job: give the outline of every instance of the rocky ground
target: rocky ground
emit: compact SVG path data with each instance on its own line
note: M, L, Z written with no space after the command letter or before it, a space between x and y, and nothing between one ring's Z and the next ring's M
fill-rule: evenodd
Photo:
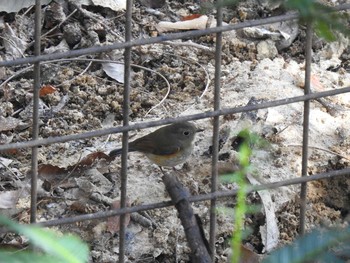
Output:
M133 71L131 87L130 122L134 123L186 115L212 110L213 104L214 54L215 34L192 39L132 48ZM267 27L270 31L261 37L261 28L223 34L223 46L221 104L223 108L243 106L250 102L260 102L303 95L305 27L288 22ZM122 62L122 51L93 55L77 60L62 60L43 64L40 119L40 138L73 134L121 125L122 118L123 86L120 82L123 75L122 68L112 63L112 73L99 62L90 59L111 59ZM97 159L121 144L121 133L106 136L39 147L40 178L39 186L38 221L42 221L111 209L118 206L120 179L120 159L103 161ZM220 128L226 138L220 150L219 173L233 171L237 164L237 154L233 142L239 131L248 128L266 140L268 147L254 148L250 183L267 183L300 176L301 169L302 122L303 102L256 111L252 115L238 114L221 117ZM84 6L63 2L43 7L44 23L42 44L43 54L87 47L93 45L107 45L123 39L124 29L124 12L96 6ZM350 94L344 94L311 102L309 175L348 167L350 158L350 131ZM131 216L127 229L126 255L129 262L188 262L189 249L175 208L169 207ZM1 143L31 140L32 68L26 65L0 69L0 121ZM350 205L349 193L350 183L349 175L339 178L308 183L307 229L345 224ZM4 152L0 160L2 164L0 181L2 200L0 204L4 212L24 223L29 223L29 193L27 189L31 152L29 148ZM349 39L341 36L338 42L327 43L315 36L313 44L312 90L316 92L350 86ZM196 125L206 130L196 136L194 153L185 164L178 166L178 178L193 195L210 193L212 119L196 121ZM160 169L138 153L129 153L128 194L129 205L148 204L170 199L162 183ZM91 246L91 262L116 262L118 255L118 228L105 219L57 227L57 231L76 233ZM199 11L199 5L191 2L166 4L157 9L148 8L154 2L135 2L133 14L133 38L158 36L157 26L160 21L176 21ZM276 238L278 247L291 242L297 235L299 220L299 185L266 191L273 205L272 212L279 234ZM4 14L0 27L2 34L16 43L11 45L2 38L1 54L3 60L20 56L16 51L29 57L33 51L33 10L24 9L14 14ZM268 251L265 238L267 223L262 193L248 195L247 202L252 205L262 205L257 212L246 216L245 227L251 230L243 242L258 255ZM224 21L229 24L250 19L256 19L280 12L248 1L235 7L224 9ZM234 218L220 209L218 213L217 262L227 262ZM207 235L209 230L209 201L193 204L194 211L201 217ZM226 198L219 201L220 208L232 208L236 202L234 198ZM146 134L152 129L129 132L131 140ZM1 242L23 243L18 237L8 234ZM235 183L219 183L219 190L228 190L237 188ZM286 42L276 30L294 36L290 44ZM79 166L86 156L90 162L83 167ZM215 12L207 11L208 17L215 16ZM59 27L49 32L56 25L63 22Z

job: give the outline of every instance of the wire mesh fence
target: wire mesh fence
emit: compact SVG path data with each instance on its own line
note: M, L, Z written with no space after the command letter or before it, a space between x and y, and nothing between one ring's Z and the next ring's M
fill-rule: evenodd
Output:
M310 88L312 53L312 41L313 31L311 25L307 25L306 34L305 65L305 78L304 95L239 107L221 108L221 84L222 36L223 32L249 27L268 24L283 21L298 19L298 14L294 13L231 25L222 25L222 8L218 7L216 15L217 19L217 27L178 33L173 33L151 38L132 39L132 18L133 2L127 0L125 32L125 42L104 46L92 47L60 53L41 55L41 6L40 1L36 0L35 39L34 51L35 56L31 57L5 61L0 61L0 67L7 67L26 64L34 64L33 122L32 131L32 140L0 145L0 151L32 147L31 180L31 204L30 219L31 223L36 223L37 213L37 205L38 147L46 145L90 138L118 133L122 133L121 186L120 190L121 208L113 210L51 220L39 224L43 226L53 226L73 223L86 220L99 219L120 215L119 248L119 262L125 262L125 214L172 206L174 202L168 201L127 207L128 144L129 140L129 131L185 121L198 120L209 118L213 118L213 135L212 144L213 148L211 178L211 193L188 197L189 202L198 202L211 199L210 214L209 245L214 260L217 225L217 199L237 195L237 190L227 191L218 191L218 173L220 117L238 113L247 112L300 102L304 102L303 125L303 139L301 169L301 177L285 180L278 182L248 187L248 193L260 190L276 188L296 184L301 184L300 225L299 234L305 233L305 216L307 200L306 189L306 183L310 181L331 178L350 174L350 168L312 175L308 176L309 142L308 144L310 125L309 121L310 115L310 101L320 98L337 95L350 92L350 87L334 89L320 92L311 92ZM134 124L129 124L130 108L130 103L132 48L139 46L186 38L192 38L216 33L215 50L215 65L213 97L213 110L199 113L153 121L147 121ZM122 111L123 121L123 126L102 129L69 135L45 138L41 138L39 130L39 92L41 80L40 72L43 62L67 58L74 58L79 56L107 52L117 49L124 50L124 82ZM350 4L344 4L336 7L335 11L350 9Z

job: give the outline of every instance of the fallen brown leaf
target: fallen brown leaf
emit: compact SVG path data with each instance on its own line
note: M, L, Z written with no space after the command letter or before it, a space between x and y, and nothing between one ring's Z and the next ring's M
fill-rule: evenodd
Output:
M57 91L57 89L51 85L45 85L41 87L39 92L39 96L42 97L47 96L45 95L51 94Z
M108 218L107 223L107 230L111 233L113 234L118 232L120 229L120 216L114 216L116 217L112 217ZM115 210L120 208L120 200L119 200L112 202L111 208ZM126 214L125 217L125 226L127 226L129 224L130 220L130 214ZM126 207L130 207L130 203L128 199L126 201Z
M186 21L195 19L200 17L201 16L203 15L201 14L194 14L186 16L185 16L181 18L181 21Z

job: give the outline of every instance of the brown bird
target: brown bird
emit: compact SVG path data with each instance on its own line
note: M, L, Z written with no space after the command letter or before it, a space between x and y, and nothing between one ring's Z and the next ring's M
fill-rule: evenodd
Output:
M136 151L141 152L147 156L151 161L159 166L173 167L184 162L191 155L193 148L193 143L196 132L202 131L204 130L197 129L195 125L189 122L182 122L180 123L176 123L160 128L149 134L129 143L128 151L131 152ZM114 158L122 153L122 149L111 150L109 154L110 157Z

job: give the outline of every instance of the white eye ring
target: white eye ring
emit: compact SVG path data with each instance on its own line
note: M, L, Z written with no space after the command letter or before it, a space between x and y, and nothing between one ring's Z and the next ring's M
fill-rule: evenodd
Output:
M189 131L185 131L182 133L186 136L187 136L191 133Z

